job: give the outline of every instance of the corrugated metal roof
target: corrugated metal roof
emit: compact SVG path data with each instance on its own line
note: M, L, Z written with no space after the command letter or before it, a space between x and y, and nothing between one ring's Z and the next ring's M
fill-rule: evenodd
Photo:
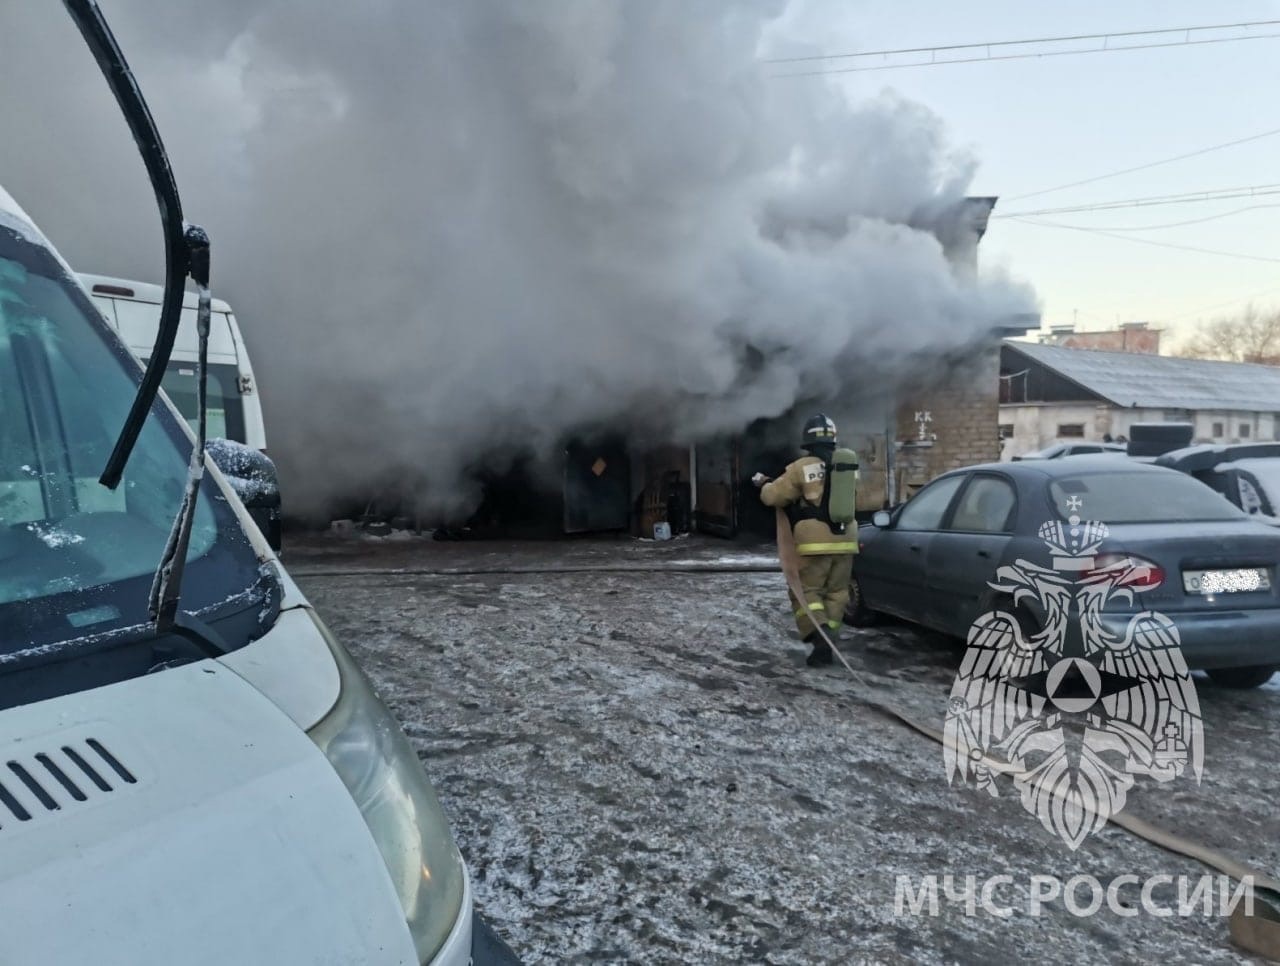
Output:
M1280 412L1280 367L1121 352L1076 349L1007 340L1006 346L1121 407L1175 409Z

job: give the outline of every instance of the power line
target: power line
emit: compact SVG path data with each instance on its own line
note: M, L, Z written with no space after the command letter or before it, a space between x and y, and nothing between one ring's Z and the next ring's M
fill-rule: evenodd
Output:
M776 78L790 78L926 67L973 63L1005 61L1097 53L1106 53L1203 45L1242 41L1280 38L1280 33L1267 33L1242 36L1128 45L1105 45L1097 47L1067 50L1055 50L961 58L935 59L897 64L885 64L857 67L848 67L777 73L769 76ZM873 56L873 53L860 54L834 55L848 57ZM977 47L997 46L993 43L989 45L965 45ZM898 52L886 51L875 53L886 54Z
M1253 205L1195 219L1153 225L1120 227L1116 226L1107 226L1107 231L1118 232L1138 232L1158 230L1196 225L1256 210L1280 208L1280 204L1263 204L1261 205ZM1078 227L1083 228L1086 226L1067 226L1062 227Z
M1158 241L1112 233L1104 230L1035 220L1028 218L1016 218L1018 222L1034 226L1084 232L1114 239L1157 247L1244 260L1280 264L1280 258L1217 250Z
M1273 287L1239 298L1206 306L1176 315L1165 317L1162 321L1170 322L1197 315L1246 302L1268 295L1280 292L1280 288Z
M1280 193L1280 184L1273 184L1216 189L1176 194L1140 197L1113 201L1062 207L998 213L992 215L992 219L1097 211L1105 211L1126 208L1159 206L1171 204L1197 203L1219 201L1245 197L1261 197Z
M1211 146L1171 157L1125 169L1006 198L1007 201L1021 200L1117 177L1184 160L1280 134L1280 127L1247 137Z
M839 59L971 49L977 49L1030 44L1102 39L1182 33L1189 34L1193 31L1201 31L1217 29L1244 29L1260 26L1280 26L1280 20L1263 21L1170 28L1161 28L1136 31L1087 34L949 45L847 53L814 55L800 57L768 59L763 63L795 63L822 60Z

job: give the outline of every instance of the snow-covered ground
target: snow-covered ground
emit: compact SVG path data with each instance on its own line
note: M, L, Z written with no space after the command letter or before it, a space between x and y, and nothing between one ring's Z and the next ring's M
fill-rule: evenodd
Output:
M767 571L769 549L705 541L650 543L620 540L517 544L294 540L285 561L332 628L347 642L403 722L435 783L472 872L479 907L528 963L766 963L1089 961L1237 962L1222 919L1097 916L1076 918L1054 903L1035 921L1020 911L1007 921L945 903L938 918L894 916L896 876L1010 874L1023 901L1031 875L1200 875L1207 870L1110 827L1073 853L1038 825L1007 792L1000 799L947 786L939 747L858 702L842 669L809 670L793 633L780 577ZM1280 725L1280 689L1232 693L1198 680L1206 735L1205 780L1132 790L1128 810L1275 874L1280 865L1280 773L1273 764ZM896 624L871 631L846 631L845 652L884 697L939 725L960 653L958 644ZM747 572L722 570L741 558Z

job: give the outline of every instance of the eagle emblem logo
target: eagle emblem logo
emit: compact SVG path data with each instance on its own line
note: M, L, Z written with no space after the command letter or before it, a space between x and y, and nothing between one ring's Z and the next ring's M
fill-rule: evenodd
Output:
M985 612L969 627L966 652L951 691L945 719L944 763L950 784L970 784L997 797L1007 777L1025 809L1074 851L1125 806L1127 792L1141 775L1166 784L1189 771L1198 784L1203 768L1203 732L1197 693L1181 651L1178 630L1168 617L1137 605L1137 595L1158 586L1162 577L1145 562L1120 554L1097 555L1109 532L1105 523L1080 519L1080 498L1072 496L1066 505L1072 512L1066 521L1047 521L1037 532L1052 553L1052 568L1021 559L999 568L989 586L1013 602L1010 609ZM1123 611L1114 606L1105 623L1102 616L1108 604L1123 604Z

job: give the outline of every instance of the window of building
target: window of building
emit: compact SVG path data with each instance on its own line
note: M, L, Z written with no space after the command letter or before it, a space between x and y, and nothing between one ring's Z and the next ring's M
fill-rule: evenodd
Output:
M1243 438L1250 438L1251 426L1248 424L1242 424L1239 425L1238 437Z
M1214 422L1212 425L1212 436L1215 438L1220 438L1224 436L1224 424L1221 422Z
M1084 438L1084 424L1072 423L1074 424L1059 424L1057 428L1057 434L1059 437L1080 438Z
M1010 439L1014 434L1014 425L1009 423L999 424L999 435L1000 439Z

